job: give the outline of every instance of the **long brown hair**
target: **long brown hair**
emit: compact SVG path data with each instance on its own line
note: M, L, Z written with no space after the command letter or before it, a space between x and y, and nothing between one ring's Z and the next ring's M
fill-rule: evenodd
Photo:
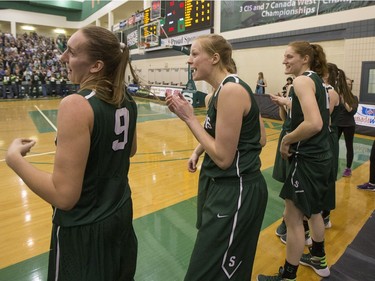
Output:
M96 26L87 26L80 29L87 40L84 45L85 51L89 58L94 61L99 60L103 61L104 65L102 70L98 73L94 74L80 85L80 90L87 89L96 90L96 96L101 99L111 104L113 104L119 107L126 98L124 94L125 84L125 73L128 63L134 80L138 83L138 79L135 74L130 61L130 57L129 48L126 46L122 46L114 33L104 28Z
M225 69L230 73L235 74L237 70L235 63L232 57L232 47L230 43L226 39L220 35L214 34L210 34L206 35L202 35L197 38L199 41L204 51L211 55L213 55L216 53L220 55L220 68Z
M309 66L311 70L317 73L320 77L324 77L326 75L328 71L327 66L327 62L325 53L322 47L318 44L310 44L309 42L305 41L296 41L289 44L295 51L297 53L303 57L306 56L310 57L309 58Z
M350 107L355 108L359 107L358 106L358 101L353 94L351 90L347 84L347 79L348 79L345 73L342 69L339 69L339 71L337 79L337 84L339 85L339 89L336 91L340 94L339 95L343 97L344 103L347 103Z

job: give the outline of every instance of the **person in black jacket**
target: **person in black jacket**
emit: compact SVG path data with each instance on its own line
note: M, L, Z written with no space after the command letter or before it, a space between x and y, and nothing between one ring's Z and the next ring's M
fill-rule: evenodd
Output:
M35 70L31 76L31 86L30 95L34 98L38 98L39 96L39 75ZM34 90L35 88L35 92L34 94Z
M340 72L337 78L347 82L345 83L340 83L342 87L337 90L340 96L340 104L338 110L337 124L338 132L338 138L340 139L341 135L344 134L346 149L346 167L343 173L343 177L349 177L352 173L351 168L354 156L354 148L353 144L356 124L354 119L354 115L356 114L358 106L358 98L352 94L352 90L353 80L347 78L344 71L340 68Z

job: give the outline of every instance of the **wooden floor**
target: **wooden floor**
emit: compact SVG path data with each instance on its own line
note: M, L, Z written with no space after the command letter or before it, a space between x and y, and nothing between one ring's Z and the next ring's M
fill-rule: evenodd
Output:
M54 144L57 109L60 99L31 99L14 101L0 100L0 240L0 281L29 280L46 280L41 277L37 279L32 277L38 266L27 268L16 265L48 252L51 223L51 207L31 192L18 176L11 171L4 162L6 150L12 140L17 137L25 137L37 139L37 144L27 157L35 166L43 170L52 171L54 158ZM189 202L196 197L198 173L192 174L187 172L187 160L197 143L185 125L171 114L163 104L138 99L139 116L138 121L138 151L132 162L130 173L130 182L133 196L135 221L168 209L182 202ZM353 164L353 176L346 178L339 178L336 189L337 208L332 213L331 217L333 228L326 230L326 250L329 264L333 265L341 256L375 208L375 192L358 191L355 186L368 180L369 166L368 160L372 138L356 134L355 143L355 160ZM268 184L270 196L263 230L260 237L254 268L253 281L258 273L272 274L277 272L279 266L283 265L285 254L285 247L275 235L275 230L280 221L283 207L282 200L277 197L281 185L271 178L272 169L281 122L265 119L268 142L262 153L262 169ZM142 272L137 273L137 281L156 280L154 281L182 280L183 276L177 278L168 276L151 278L154 270L152 262L146 260L140 251L138 271L150 271L142 277ZM298 280L321 280L309 269L300 266ZM190 252L177 248L172 250L179 255L186 256L179 274L184 271ZM190 248L194 240L194 222L185 225L192 233L186 243ZM340 173L344 166L345 150L341 139L340 144ZM195 212L194 207L189 207L185 214L194 218ZM204 109L196 109L202 123L204 119ZM3 279L11 274L11 279ZM139 227L138 232L144 231ZM163 265L168 268L168 264Z

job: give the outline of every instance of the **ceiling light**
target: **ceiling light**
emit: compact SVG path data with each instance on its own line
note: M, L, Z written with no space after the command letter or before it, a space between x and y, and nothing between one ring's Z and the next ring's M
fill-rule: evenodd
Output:
M59 28L55 29L54 28L54 32L58 34L64 34L67 32L63 29L57 29Z
M24 30L33 31L35 30L35 27L26 25L20 27Z

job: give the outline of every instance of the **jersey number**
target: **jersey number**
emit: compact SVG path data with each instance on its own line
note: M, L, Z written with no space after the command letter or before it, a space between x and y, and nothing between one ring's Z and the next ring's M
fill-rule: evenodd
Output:
M112 145L112 149L115 151L124 149L125 146L128 140L129 120L129 112L127 108L121 108L116 110L115 117L115 129L114 131L118 138L117 140L113 141Z

